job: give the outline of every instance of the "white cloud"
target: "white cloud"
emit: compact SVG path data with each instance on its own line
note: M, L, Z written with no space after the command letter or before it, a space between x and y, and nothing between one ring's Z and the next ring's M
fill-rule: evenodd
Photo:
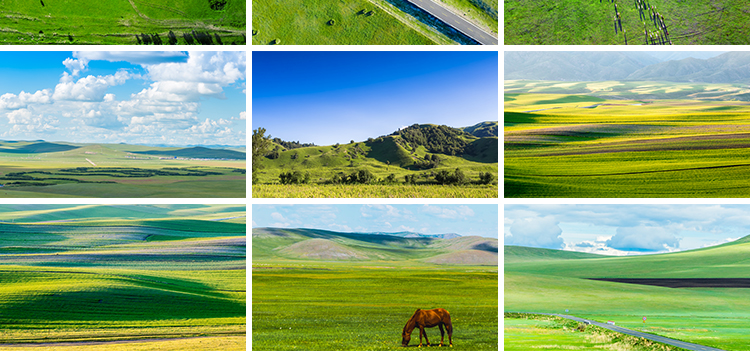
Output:
M64 72L59 84L55 88L52 98L56 100L85 101L103 101L107 90L110 86L120 85L130 78L130 74L124 71L118 71L116 74L103 76L87 76L75 81L74 76Z
M621 250L644 252L652 252L668 250L671 248L679 248L679 240L675 234L667 228L659 226L642 226L631 227L619 227L616 234L605 244L609 247Z
M564 241L560 236L562 232L558 222L554 217L548 216L546 217L526 218L515 220L510 228L510 234L505 236L505 244L556 249L564 247Z
M24 108L31 104L46 104L51 102L51 97L50 92L47 88L43 90L39 90L32 94L22 91L17 95L10 93L0 95L0 110L7 109L15 109Z
M66 69L70 71L73 77L79 76L81 72L84 72L88 70L88 64L89 60L85 58L79 59L66 58L63 62L63 64L66 68Z

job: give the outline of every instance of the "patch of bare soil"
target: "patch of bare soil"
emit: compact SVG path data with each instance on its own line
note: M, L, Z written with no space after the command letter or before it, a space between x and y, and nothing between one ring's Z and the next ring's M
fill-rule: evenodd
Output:
M498 265L498 253L481 250L463 250L440 255L426 259L425 262L437 264L449 264L472 265Z
M370 259L366 255L354 249L326 239L312 238L291 245L280 250L284 254L296 257L329 260L363 260Z

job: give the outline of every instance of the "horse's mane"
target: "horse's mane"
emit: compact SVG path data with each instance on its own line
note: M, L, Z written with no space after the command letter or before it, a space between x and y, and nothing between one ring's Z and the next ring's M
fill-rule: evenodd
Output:
M407 322L402 332L402 335L407 333L407 329L411 326L412 331L416 325L416 319L417 315L421 310L422 309L417 309L410 319Z

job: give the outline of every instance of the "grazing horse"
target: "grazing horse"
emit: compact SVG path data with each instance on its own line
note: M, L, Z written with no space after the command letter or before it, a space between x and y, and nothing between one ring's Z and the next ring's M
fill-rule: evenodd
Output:
M406 348L411 338L411 332L418 326L420 334L420 340L419 347L422 347L422 336L424 336L427 346L431 346L424 329L438 326L441 333L441 341L439 346L443 346L444 332L443 327L444 325L448 333L450 347L452 347L452 336L453 330L450 315L445 309L439 308L438 309L426 310L417 309L413 316L409 319L404 328L402 334L402 346Z

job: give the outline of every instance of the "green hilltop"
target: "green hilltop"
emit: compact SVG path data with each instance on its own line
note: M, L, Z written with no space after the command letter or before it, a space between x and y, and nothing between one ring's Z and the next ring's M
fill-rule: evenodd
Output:
M447 239L423 237L408 238L385 234L349 233L310 229L254 228L252 232L253 244L253 260L258 262L292 260L346 261L367 263L376 262L400 262L461 265L498 265L498 243L497 239L474 236L466 236Z
M263 169L258 172L259 183L275 183L279 181L279 174L284 172L301 171L311 174L311 182L329 182L335 174L341 172L347 174L364 168L370 170L378 179L393 174L397 181L403 182L404 175L419 174L426 177L440 170L454 170L459 167L471 178L475 178L479 173L486 172L497 174L498 155L498 136L477 137L463 130L442 125L422 124L416 124L396 131L391 134L360 142L289 149L274 143L269 154L262 161ZM478 127L479 131L488 132Z

